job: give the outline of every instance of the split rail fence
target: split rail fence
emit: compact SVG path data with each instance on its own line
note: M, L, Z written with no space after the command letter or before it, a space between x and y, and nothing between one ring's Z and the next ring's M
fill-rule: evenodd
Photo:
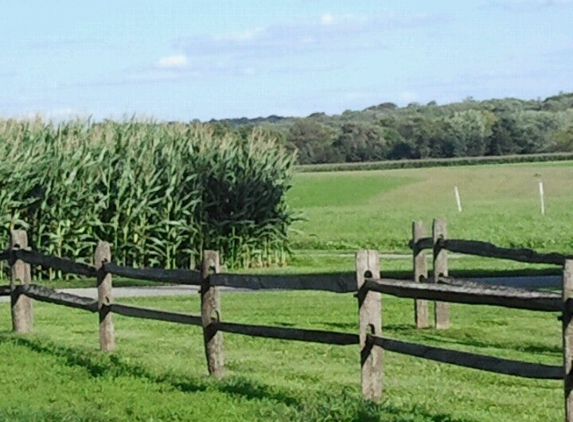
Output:
M33 299L88 311L99 314L99 340L101 350L107 351L115 349L113 314L192 325L202 326L208 371L212 376L222 377L224 373L223 332L261 337L338 345L359 345L363 397L368 400L379 401L383 396L383 351L389 351L449 364L498 373L529 378L562 380L564 385L566 422L573 422L573 258L560 254L540 254L528 249L506 249L485 242L447 239L445 221L434 220L432 237L428 237L422 224L414 221L412 242L414 272L412 281L387 279L380 276L379 252L371 250L359 251L356 255L356 273L296 275L242 275L221 273L218 251L205 251L201 270L140 268L123 267L112 262L110 244L100 241L95 251L94 266L40 253L29 249L25 230L12 230L8 249L0 253L0 260L7 260L10 266L10 286L0 286L0 295L10 296L13 331L28 333L33 327ZM549 365L518 361L424 345L382 337L382 293L415 300L415 323L418 328L429 327L428 301L435 301L435 326L439 329L446 329L450 323L449 303L488 305L558 313L562 324L563 350L563 365ZM223 286L246 289L319 290L341 293L354 293L358 300L359 333L352 333L234 323L220 319L219 288ZM448 277L447 251L525 262L554 264L563 267L563 294L481 284ZM112 275L164 283L199 286L201 299L201 314L193 315L125 305L113 302ZM97 279L98 299L62 293L31 282L31 265ZM426 253L428 249L433 251L433 277L429 278Z

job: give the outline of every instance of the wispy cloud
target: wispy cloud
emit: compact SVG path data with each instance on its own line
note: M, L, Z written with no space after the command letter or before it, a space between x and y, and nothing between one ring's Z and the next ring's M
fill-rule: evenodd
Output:
M158 67L164 69L179 69L187 67L188 63L187 57L183 54L174 55L160 58L157 64Z
M515 0L511 1L497 1L485 4L481 6L482 9L497 8L509 12L517 13L538 11L542 10L564 8L564 7L573 6L573 0Z
M449 17L442 15L418 14L407 15L393 14L374 16L338 15L326 12L309 21L285 23L215 36L209 35L181 38L174 41L175 53L155 59L152 63L137 68L125 69L124 75L82 83L81 86L108 86L138 84L161 83L217 76L229 76L252 77L262 73L269 75L297 74L326 72L343 67L348 62L350 55L358 52L371 51L377 52L387 47L388 34L396 31L416 29L439 25L449 21ZM313 55L324 53L340 52L344 54L338 58L316 61ZM311 58L303 66L300 61L284 60L290 55L307 56ZM75 84L67 86L79 86Z
M189 56L205 56L238 55L251 57L273 57L294 54L302 54L326 51L342 51L381 48L385 46L385 35L390 31L423 27L438 24L447 20L446 16L425 14L405 15L391 14L371 17L348 15L339 16L326 13L313 21L285 23L264 28L217 36L198 36L178 39L174 46L183 51Z

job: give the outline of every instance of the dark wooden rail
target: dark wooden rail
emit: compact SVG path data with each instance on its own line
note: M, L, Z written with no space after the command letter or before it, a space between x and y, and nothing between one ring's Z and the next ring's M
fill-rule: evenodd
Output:
M472 287L418 283L400 280L382 279L369 279L365 282L364 289L406 298L434 300L445 302L499 306L503 307L541 311L562 311L563 303L560 295L548 292L526 291L513 292L497 289L491 289L484 287Z
M264 289L297 290L320 290L340 293L357 292L356 277L354 273L326 273L328 274L278 275L254 275L232 274L212 274L209 278L211 285L255 290Z
M91 298L62 293L46 287L33 284L29 284L25 285L21 285L16 288L17 293L23 294L39 301L51 303L68 307L80 309L92 312L98 311L98 301Z
M171 270L154 268L135 268L120 266L111 262L105 262L103 266L104 271L111 274L131 279L155 281L156 282L176 284L187 285L200 285L201 281L201 277L200 272L196 270L180 269L169 269Z
M0 286L0 297L3 296L10 296L11 292L10 286Z
M358 344L359 339L357 334L352 334L306 329L282 327L242 324L226 322L218 322L213 324L218 330L226 332L251 336L258 337L318 343L338 345L345 345Z
M74 274L91 277L96 277L96 270L94 266L50 255L43 254L35 251L21 249L17 249L12 251L16 259L19 259L29 264L35 265L39 265L45 268L50 268L61 271L64 273Z
M454 286L467 287L471 287L481 289L495 290L505 292L509 294L513 293L520 294L522 293L539 292L538 290L528 289L524 288L501 285L492 284L478 281L463 279L452 277L440 277L436 280L438 284L442 284ZM430 284L434 281L427 279L422 281Z
M374 336L369 336L369 339L376 345L386 350L398 353L444 363L491 372L528 378L543 379L563 379L563 366L557 366L517 361L447 349Z
M564 265L566 259L571 259L573 257L558 253L552 253L542 254L530 249L518 249L502 248L487 242L469 240L447 239L444 243L444 248L450 251L464 254L510 260L527 263Z
M550 253L542 254L531 249L523 248L518 249L514 248L503 248L487 242L471 240L453 239L441 239L435 244L431 237L424 237L415 242L411 241L408 246L415 251L419 251L434 248L436 244L440 247L452 252L477 256L511 260L525 263L544 264L563 265L566 259L573 259L573 256L556 253Z

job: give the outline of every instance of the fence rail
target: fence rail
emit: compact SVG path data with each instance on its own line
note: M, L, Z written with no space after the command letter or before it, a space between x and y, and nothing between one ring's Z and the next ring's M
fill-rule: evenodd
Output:
M280 327L256 325L242 324L226 322L215 322L215 326L217 330L232 333L258 337L279 339L336 345L347 345L358 344L359 340L357 334L342 333L327 331L286 327Z
M15 292L18 295L22 294L30 298L40 301L93 312L98 312L98 302L92 298L58 292L52 289L46 287L33 284L26 284L17 286L16 285Z
M409 243L410 248L416 251L420 251L434 248L436 245L451 252L484 257L512 260L525 263L542 264L563 265L567 259L573 259L573 256L556 253L549 253L543 254L527 248L519 248L521 249L499 247L491 243L487 242L471 240L453 239L441 239L436 243L433 238L426 237Z
M367 279L365 285L367 290L393 295L398 297L441 301L443 302L497 306L536 311L562 311L563 303L560 295L550 292L524 291L509 291L502 289L492 289L484 287L470 287L455 285L426 284L400 280L386 279Z
M544 379L563 379L563 367L550 365L524 362L494 357L424 345L374 336L369 336L372 342L383 349L406 355L449 364L502 374L527 378Z
M413 281L387 279L380 276L379 255L377 251L360 251L356 257L356 273L288 275L248 275L220 273L218 252L205 251L201 271L184 269L131 268L118 265L112 262L109 244L102 242L97 247L93 266L28 250L26 232L12 231L9 249L0 252L0 260L7 260L11 268L11 284L0 288L0 295L11 295L13 328L20 333L31 330L32 312L31 299L83 310L99 313L100 343L101 350L111 350L116 346L112 314L198 326L202 327L209 373L214 376L222 377L224 368L222 332L258 337L338 345L359 345L363 394L366 399L376 401L382 398L382 380L383 350L444 363L513 376L542 379L560 379L564 380L566 422L573 422L573 259L563 254L541 254L528 249L511 250L485 242L447 239L445 221L435 220L432 238L426 236L422 223L413 223ZM506 359L386 338L381 334L382 293L415 300L416 327L429 326L427 300L437 301L435 308L436 328L445 329L450 325L449 303L498 306L536 311L560 312L563 326L563 367ZM282 327L237 323L220 320L219 286L244 289L317 290L341 293L355 292L358 300L359 333L346 333L290 327ZM563 294L483 284L449 277L446 251L527 262L563 265ZM193 315L119 304L113 302L112 275L158 282L199 286L201 295L201 315ZM31 264L89 277L97 277L98 300L64 293L31 283ZM433 275L429 278L425 252L429 248L433 253Z
M186 285L193 285L198 286L201 282L201 276L200 271L184 269L169 269L147 268L133 268L120 266L111 262L105 262L103 266L104 271L111 274L132 279L153 281L163 283L168 283Z
M8 251L8 258L11 254L14 260L18 259L28 264L36 265L61 271L64 273L73 274L90 277L94 277L98 274L94 266L66 259L51 255L47 255L39 252L23 249L14 249L16 250Z
M248 289L252 290L267 289L296 290L318 290L342 293L357 292L356 277L354 273L339 273L292 275L259 275L223 274L214 274L210 276L209 280L212 285L220 287L226 287Z

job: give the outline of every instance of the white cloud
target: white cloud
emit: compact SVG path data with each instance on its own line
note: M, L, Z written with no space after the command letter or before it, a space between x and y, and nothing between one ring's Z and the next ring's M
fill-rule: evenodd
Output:
M183 53L178 55L174 55L165 57L159 59L158 64L157 62L158 67L165 69L179 69L187 67L188 63L187 57Z
M335 20L334 16L330 13L326 13L322 15L320 20L323 25L332 25L335 21Z

